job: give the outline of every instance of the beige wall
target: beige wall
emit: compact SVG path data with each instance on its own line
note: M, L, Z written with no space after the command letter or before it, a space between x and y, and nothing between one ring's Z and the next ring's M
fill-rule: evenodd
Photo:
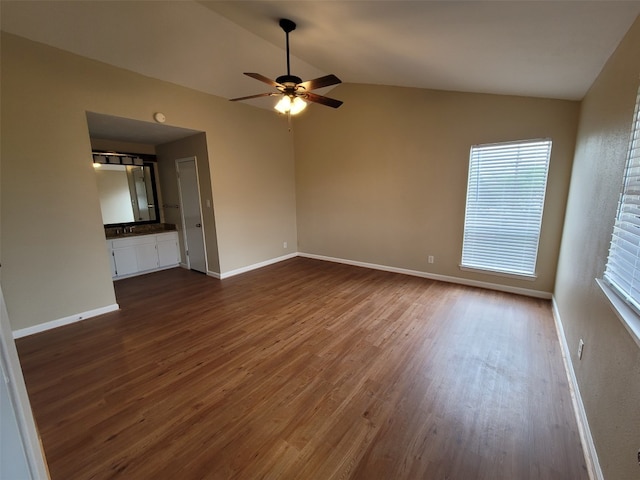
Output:
M295 193L293 161L286 121L272 113L149 78L4 33L2 37L1 146L2 168L1 200L2 236L2 285L13 329L20 329L113 304L115 300L104 244L104 234L90 153L91 149L85 113L89 111L150 122L154 112L161 111L167 116L167 124L206 132L211 174L221 271L226 272L281 256L283 252L282 241L288 241L294 252L296 243Z
M640 476L637 457L640 440L640 349L615 315L594 280L603 274L622 181L640 72L640 19L637 19L625 38L608 62L583 102L556 285L555 296L577 379L602 469L607 479L631 479ZM577 360L576 353L580 337L585 343L582 360Z
M347 84L334 89L330 95L346 102L338 111L314 105L295 125L295 147L297 190L299 250L303 252L552 293L575 139L579 106L578 102L424 90L406 88ZM552 137L553 146L537 270L539 278L532 282L459 270L462 241L469 149L475 144L535 138ZM435 264L427 264L429 254L435 257Z
M640 67L640 23L638 19L591 90L582 107L564 235L556 276L556 264L577 126L578 104L573 102L358 85L341 85L330 94L346 102L338 111L312 105L295 123L295 158L285 120L273 114L111 67L7 34L2 34L1 147L2 168L0 195L2 284L14 330L116 303L106 257L85 110L151 122L153 112L164 111L169 124L205 132L215 221L211 223L219 253L219 271L223 273L295 251L299 235L298 251L549 292L554 290L568 343L573 353L580 337L587 343L582 361L572 360L606 479L633 478L637 473L640 378L640 350L614 315L593 280L603 272L620 185ZM469 146L475 144L549 136L554 142L538 266L539 280L528 282L459 271ZM437 257L433 265L426 263L427 254Z
M206 246L208 271L220 274L220 269L214 212L213 207L208 154L206 144L206 136L203 132L180 140L157 146L157 153L161 190L163 194L163 203L169 205L179 205L180 201L175 161L182 158L195 157L197 164L205 242ZM163 208L166 222L175 224L180 232L180 245L182 262L186 264L186 260L180 210L172 207Z

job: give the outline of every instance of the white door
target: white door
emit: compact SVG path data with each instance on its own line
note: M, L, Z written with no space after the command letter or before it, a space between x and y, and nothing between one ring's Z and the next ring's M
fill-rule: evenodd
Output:
M49 479L48 473L38 434L32 414L28 397L2 293L0 288L0 479Z
M191 158L176 160L176 164L180 198L181 214L184 238L186 258L188 268L194 270L204 273L207 273L206 254L204 239L204 234L202 224L201 205L196 161L195 156Z

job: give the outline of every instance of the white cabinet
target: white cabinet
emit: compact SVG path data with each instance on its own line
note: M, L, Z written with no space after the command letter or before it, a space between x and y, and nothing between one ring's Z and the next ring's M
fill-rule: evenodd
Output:
M156 269L159 265L158 261L157 246L155 241L152 243L145 243L140 245L136 245L135 250L136 252L137 268L139 272Z
M178 238L177 233L172 232L158 235L156 235L157 245L157 251L159 267L165 267L177 265L180 261L179 254Z
M116 276L127 275L138 272L138 269L135 246L125 246L123 247L119 247L113 248L113 256Z
M159 234L145 235L107 240L107 248L110 253L110 260L113 279L121 278L177 266L179 263L178 236L176 231Z

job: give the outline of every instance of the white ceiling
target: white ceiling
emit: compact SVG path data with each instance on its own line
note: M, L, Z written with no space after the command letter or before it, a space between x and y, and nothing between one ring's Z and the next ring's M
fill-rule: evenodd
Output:
M636 1L468 1L201 1L204 5L276 45L282 45L284 36L274 20L283 16L298 22L300 28L291 34L294 52L309 63L348 82L487 93L508 94L577 100L582 98L613 51L640 12L640 2Z
M163 144L194 135L201 132L190 129L166 125L158 123L148 122L125 118L91 112L86 113L89 133L92 138L157 145Z
M550 0L528 1L404 1L192 1L117 1L22 1L0 0L0 13L2 30L139 73L226 98L249 95L271 90L268 86L241 74L255 71L273 79L286 72L284 34L276 22L286 16L299 24L291 36L291 73L307 80L331 73L348 82L581 100L612 52L640 12L640 1L556 1ZM275 100L268 98L250 102L269 109Z

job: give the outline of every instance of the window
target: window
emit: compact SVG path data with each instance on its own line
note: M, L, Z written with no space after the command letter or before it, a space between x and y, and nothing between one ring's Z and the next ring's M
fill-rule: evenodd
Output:
M461 267L534 278L551 146L552 142L548 138L518 142L478 145L471 147Z
M640 313L640 112L640 88L637 96L631 136L624 177L623 191L619 203L606 266L604 274L604 281L629 305L638 313Z

